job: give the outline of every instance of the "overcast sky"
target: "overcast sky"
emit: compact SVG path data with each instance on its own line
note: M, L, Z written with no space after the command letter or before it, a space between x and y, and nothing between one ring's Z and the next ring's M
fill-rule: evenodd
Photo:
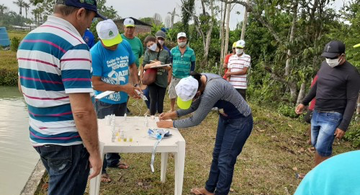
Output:
M170 15L167 12L172 12L175 7L176 9L176 13L181 16L181 0L107 0L106 6L113 6L116 11L120 17L127 17L131 16L135 18L153 17L155 13L159 13L162 17L164 23L166 16ZM243 14L244 10L242 6L236 5L233 9L231 13L230 26L231 30L235 28L237 23L243 20ZM13 0L0 0L0 4L6 5L9 9L18 13L19 9L14 3L13 5ZM347 2L350 0L336 0L334 5L337 10L342 6L344 1ZM200 5L198 0L196 0L196 9L199 14L201 5ZM180 20L180 17L175 17L175 22ZM29 2L29 0L24 0L25 2ZM236 13L238 12L242 13L239 15Z

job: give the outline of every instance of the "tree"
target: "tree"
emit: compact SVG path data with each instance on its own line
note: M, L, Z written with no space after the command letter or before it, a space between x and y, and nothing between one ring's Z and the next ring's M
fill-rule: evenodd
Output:
M4 14L8 9L8 7L3 4L1 4L0 7L0 16L3 16Z
M19 0L12 2L19 7L19 15L22 15L22 9L24 5L25 2L22 0Z
M28 13L28 9L29 11L30 5L29 4L24 2L23 6L25 10L25 15L26 13L25 17L27 20Z
M189 7L185 6L186 2L182 1L183 5L183 10L189 15L185 15L186 17L193 18L195 25L196 30L198 34L202 39L203 46L204 50L202 61L200 65L203 68L207 66L208 66L208 59L211 40L212 33L215 22L216 23L215 19L214 10L214 0L208 0L210 1L202 0L201 1L202 9L202 13L198 16L192 11L187 8ZM211 13L211 15L205 11L209 9Z
M182 0L182 26L183 24L182 31L185 32L187 34L189 34L189 21L190 21L194 11L195 0Z

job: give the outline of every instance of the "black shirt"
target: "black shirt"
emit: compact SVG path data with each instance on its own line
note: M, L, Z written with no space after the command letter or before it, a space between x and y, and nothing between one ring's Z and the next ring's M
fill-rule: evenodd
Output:
M304 99L302 103L307 106L311 100L315 97L316 101L315 106L315 110L320 111L333 111L338 112L343 114L343 119L338 127L342 130L346 131L348 127L356 107L356 104L360 88L360 76L356 68L347 61L343 64L332 68L324 61L323 61L317 75L318 75L318 79L311 89L308 95Z

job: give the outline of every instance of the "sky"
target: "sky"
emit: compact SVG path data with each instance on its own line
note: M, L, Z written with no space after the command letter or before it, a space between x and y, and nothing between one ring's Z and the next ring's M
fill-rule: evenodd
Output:
M131 16L135 18L153 17L156 12L161 15L164 23L166 16L170 15L167 12L172 12L175 7L176 13L181 16L181 0L107 0L106 3L107 6L113 6L117 12L119 16L123 18ZM235 5L231 12L230 23L230 28L233 29L236 27L236 24L243 20L243 16L244 10L243 6L239 5ZM13 5L13 0L0 0L0 4L6 5L10 10L18 12L19 8L14 4ZM343 4L343 2L347 2L350 0L336 0L333 6L338 10ZM200 13L200 9L201 5L199 0L196 0L196 10L197 14ZM178 17L175 17L175 22L179 21L182 18ZM242 13L239 15L236 13L238 12ZM25 0L25 2L30 2L27 0Z

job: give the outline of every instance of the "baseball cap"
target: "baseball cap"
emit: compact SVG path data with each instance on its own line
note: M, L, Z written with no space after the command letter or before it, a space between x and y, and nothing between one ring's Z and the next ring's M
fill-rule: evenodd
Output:
M135 25L134 20L130 18L126 18L123 23L124 26L127 27L135 27Z
M237 40L235 47L237 47L244 48L245 46L245 41L243 40L239 40L238 42Z
M236 43L238 42L234 42L232 46L232 48L236 48Z
M177 35L177 39L182 38L180 37L185 37L186 38L187 37L185 32L179 32Z
M192 101L196 94L198 90L198 86L199 84L197 80L191 76L189 76L180 80L178 84L176 85L175 90L178 97L177 98L177 105L182 109L188 109L191 105Z
M158 31L157 31L155 35L157 39L159 37L160 37L164 39L166 39L166 35L165 32L164 32L160 30Z
M329 58L335 58L340 54L341 54L345 53L345 44L340 41L338 41L334 40L336 41L331 41L325 45L323 52L321 55L322 57Z
M98 13L97 8L97 4L96 0L56 0L56 4L62 4L68 6L70 6L80 8L85 8L87 10L93 11L97 14L96 15L95 17L99 17L105 20L108 19L102 15Z
M98 35L102 42L105 46L110 47L117 44L121 43L122 39L119 33L118 29L116 25L111 19L107 19L107 20L100 21L96 26L96 30Z

